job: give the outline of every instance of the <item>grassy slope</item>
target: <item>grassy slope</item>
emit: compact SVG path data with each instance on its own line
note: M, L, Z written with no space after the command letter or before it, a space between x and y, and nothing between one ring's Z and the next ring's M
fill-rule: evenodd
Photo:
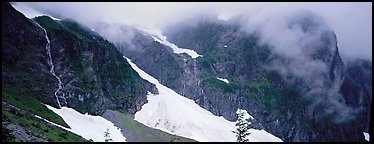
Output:
M3 88L2 93L2 100L10 104L25 110L29 111L34 114L42 117L50 121L55 123L69 128L69 126L65 123L61 117L50 110L44 105L39 101L33 97L32 96L28 96L24 94L19 93L15 94L11 94L8 89L4 90Z
M121 120L121 122L119 127L126 129L126 131L130 133L131 137L131 141L142 142L152 142L150 141L157 142L194 142L195 140L178 136L167 133L160 130L151 128L144 125L134 120L133 116L130 114L126 112L120 112L116 111L115 114L117 118Z
M37 118L30 114L26 113L22 110L21 111L11 110L7 109L3 107L2 112L2 118L3 122L8 122L15 125L19 126L25 129L26 133L35 137L41 138L46 140L50 142L83 142L88 141L83 138L75 134L52 125L45 121ZM17 135L18 133L13 131L8 134ZM14 139L8 139L7 142L14 141ZM3 128L4 130L4 126L3 124Z

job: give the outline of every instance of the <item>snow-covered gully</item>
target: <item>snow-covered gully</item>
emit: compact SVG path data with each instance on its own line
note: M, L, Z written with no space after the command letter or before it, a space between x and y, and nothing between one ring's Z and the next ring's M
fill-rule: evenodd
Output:
M165 45L169 47L173 50L174 53L178 54L185 53L190 56L190 57L194 59L198 57L202 57L203 56L199 54L195 51L190 49L180 48L174 44L168 41L166 36L162 35L162 32L158 29L151 29L153 30L137 27L136 28L150 35L154 40L155 41L161 44Z
M144 104L141 110L135 114L135 120L136 120L150 127L158 129L181 136L194 139L198 141L235 141L236 137L233 132L235 129L235 122L229 121L222 117L215 116L210 112L202 108L194 102L194 101L180 95L171 89L159 83L160 82L139 68L128 58L124 57L135 71L140 75L140 77L156 85L156 87L160 94L153 94L149 92L147 96L148 103ZM250 141L282 141L280 139L263 130L258 130L250 129L251 134L249 138Z

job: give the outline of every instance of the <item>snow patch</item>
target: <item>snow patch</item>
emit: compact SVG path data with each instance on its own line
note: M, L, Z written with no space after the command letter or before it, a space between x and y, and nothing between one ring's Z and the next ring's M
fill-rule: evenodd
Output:
M171 49L172 47L173 52L177 54L184 53L185 53L192 57L192 58L196 58L200 56L202 57L202 55L196 54L198 53L193 50L180 48L178 47L174 44L167 41L167 37L163 35L162 34L161 30L157 29L153 29L151 30L143 28L137 27L136 28L145 32L151 35L151 36L154 40L155 41L159 43L170 47Z
M214 115L210 112L202 108L194 102L194 101L180 95L171 89L160 84L158 80L149 75L139 68L129 59L124 56L131 66L140 76L142 78L156 85L156 87L160 94L153 94L148 92L147 98L148 102L142 106L142 109L135 114L135 120L150 127L162 130L167 132L173 134L197 140L198 141L235 141L236 139L235 133L231 132L235 130L235 123L227 120L221 116L219 117ZM270 134L263 130L251 130L252 134L250 141L281 141L280 139Z
M222 81L226 83L229 83L228 79L222 78L217 77L217 79Z
M62 20L61 19L53 17L53 16L42 14L43 15L48 16L52 19L56 21Z
M48 119L45 119L37 115L34 115L35 117L43 120L51 124L66 130L70 131L71 130L67 128L58 124L52 122L47 120Z
M365 139L365 140L370 141L370 134L369 133L363 132Z
M32 8L26 5L19 3L11 5L18 11L25 15L26 17L31 19L32 18L37 17L35 16L41 15L41 13L37 11L36 11Z
M249 130L250 135L248 137L249 141L252 142L281 142L283 141L279 138L271 134L264 130L249 129L248 132Z
M46 14L43 14L38 11L37 11L30 7L26 5L19 3L12 5L15 9L25 15L27 18L31 19L38 16L48 16L54 20L61 20L59 19Z
M255 119L250 115L249 114L245 109L238 109L236 112L237 114L241 111L245 112L244 113L244 119L250 119L248 118Z
M63 128L83 137L84 138L88 140L91 139L96 142L104 142L105 140L104 136L104 132L106 132L106 129L109 128L110 138L114 140L112 141L119 142L125 142L126 138L122 135L121 130L117 127L111 122L100 116L93 116L86 113L87 114L82 114L71 108L63 107L61 109L57 109L51 106L47 105L46 105L48 109L52 110L55 113L62 117L62 118L71 128L72 129L67 128Z

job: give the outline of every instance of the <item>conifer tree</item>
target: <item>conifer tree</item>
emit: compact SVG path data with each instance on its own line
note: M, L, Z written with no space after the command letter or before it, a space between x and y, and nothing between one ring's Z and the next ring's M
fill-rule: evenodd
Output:
M232 131L236 134L237 140L235 141L240 142L249 142L249 139L247 137L250 133L248 131L248 122L244 117L244 111L242 110L240 110L237 112L238 118L236 125L236 129L237 127L236 131Z
M106 142L113 141L110 137L109 128L108 127L104 133L105 141Z

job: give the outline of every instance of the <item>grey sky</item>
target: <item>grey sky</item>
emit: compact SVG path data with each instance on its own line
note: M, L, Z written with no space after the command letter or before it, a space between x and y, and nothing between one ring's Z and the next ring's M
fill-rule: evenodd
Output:
M275 16L295 12L298 10L309 10L321 16L325 21L335 32L337 36L339 49L343 58L356 57L372 59L372 3L367 2L353 3L341 2L343 3L282 3L229 3L225 2L215 3L183 3L179 2L173 3L148 2L144 3L117 3L111 2L107 3L99 2L88 3L64 2L59 3L54 2L50 3L12 3L16 8L25 12L31 12L30 7L42 13L47 13L54 16L63 18L67 17L75 19L80 22L89 26L96 21L102 21L112 23L120 23L133 25L137 25L145 27L161 27L178 22L188 18L198 16L201 14L212 13L224 16L231 16L241 14L252 16L257 18L252 20L259 25L271 21Z

